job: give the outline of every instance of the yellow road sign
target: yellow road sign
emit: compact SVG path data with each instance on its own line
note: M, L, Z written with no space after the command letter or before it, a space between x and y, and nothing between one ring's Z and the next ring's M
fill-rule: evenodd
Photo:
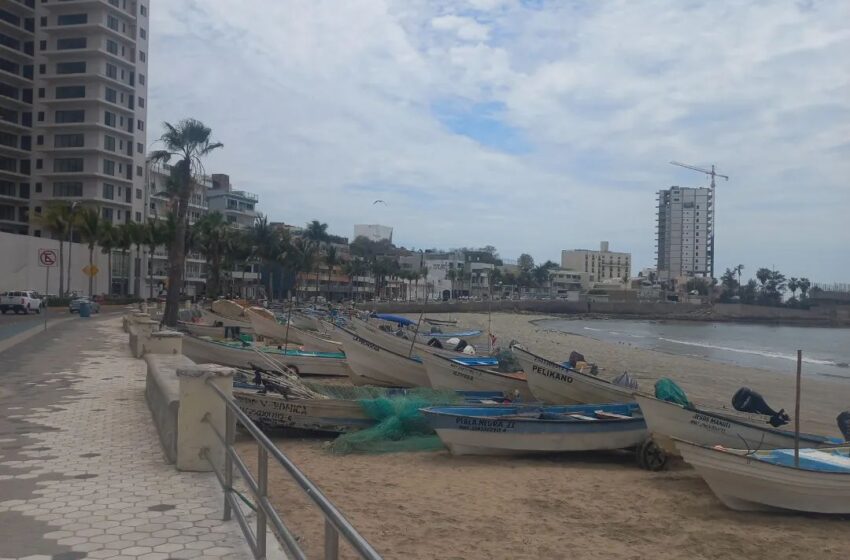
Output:
M99 270L98 266L92 265L87 265L82 269L83 273L90 277L96 276L98 274Z

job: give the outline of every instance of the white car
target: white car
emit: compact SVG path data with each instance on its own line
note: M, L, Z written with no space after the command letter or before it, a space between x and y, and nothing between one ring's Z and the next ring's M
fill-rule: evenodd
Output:
M5 314L10 310L16 313L22 313L26 314L32 311L39 313L44 305L42 297L36 291L11 291L0 294L0 313Z

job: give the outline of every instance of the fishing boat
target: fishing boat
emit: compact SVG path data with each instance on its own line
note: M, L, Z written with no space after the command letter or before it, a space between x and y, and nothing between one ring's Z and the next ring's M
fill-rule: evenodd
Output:
M646 438L646 425L636 403L559 406L506 405L484 407L464 406L429 407L422 411L426 419L453 455L500 455L626 449L634 448Z
M338 342L321 337L314 331L301 330L293 325L279 323L273 312L260 308L250 308L246 310L246 315L250 322L254 332L259 335L276 341L302 345L308 349L323 352L342 352L342 345Z
M347 359L352 382L356 385L374 385L388 387L431 387L424 366L421 361L389 349L374 341L365 330L350 324L348 327L337 327L336 334L341 341Z
M178 321L177 326L178 330L184 331L194 336L203 337L222 338L226 338L225 326L218 326L187 321Z
M518 345L513 345L512 350L527 376L529 387L534 396L544 402L553 404L622 402L634 402L634 389L618 385L593 375L584 373L544 358L525 349Z
M397 336L393 333L381 329L377 324L356 319L351 319L348 326L353 330L363 330L367 332L369 337L377 343L400 354L416 356L426 352L434 353L448 358L457 357L468 357L476 355L463 352L459 352L449 348L437 348L418 341L413 343L414 333L403 331L408 338ZM498 359L487 357L481 357L486 360L488 365L498 365Z
M325 398L289 399L277 393L261 392L257 386L242 385L233 387L233 396L240 408L254 421L263 428L271 429L288 428L323 432L342 433L362 429L374 425L375 421L367 416L362 406L355 400L349 400Z
M776 510L831 514L850 514L850 446L827 449L799 449L799 465L795 465L794 448L757 451L730 449L719 446L709 446L681 440L674 441L685 461L692 465L722 503L733 510L748 511Z
M234 327L239 327L241 332L252 332L252 327L250 321L244 317L237 319L218 314L213 311L205 309L201 309L199 323L202 324L217 326Z
M530 390L524 372L504 373L492 369L480 367L473 367L462 361L427 352L423 352L419 355L423 362L431 386L436 389L502 391L505 395L512 396L517 400L530 401L536 400Z
M274 366L280 368L285 366L297 374L304 375L349 376L349 371L344 353L313 352L296 349L283 349L272 346L255 345L241 341L228 341L186 336L183 340L183 353L197 363L216 363L233 367L251 368L255 365L262 367Z
M471 329L460 331L443 332L439 326L430 326L429 330L420 330L417 336L417 340L426 342L432 338L436 338L442 340L453 338L472 340L480 336L483 331L476 329ZM417 323L405 317L393 314L377 313L370 316L383 321L394 323L404 327L415 327Z
M660 447L669 453L675 453L676 447L672 444L673 439L688 441L701 445L719 445L732 448L765 449L777 449L793 447L795 439L794 432L774 428L767 423L769 417L752 414L742 413L728 409L720 409L696 406L689 408L679 404L658 399L642 393L635 393L635 398L643 413L651 436ZM800 445L809 448L831 447L843 443L842 440L818 435L800 434Z

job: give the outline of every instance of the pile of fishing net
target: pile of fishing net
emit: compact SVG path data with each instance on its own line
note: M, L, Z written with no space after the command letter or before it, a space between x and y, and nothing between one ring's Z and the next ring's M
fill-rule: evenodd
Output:
M375 425L366 429L341 435L328 445L332 453L342 455L356 453L372 454L409 451L426 451L442 449L443 445L440 439L428 425L419 409L431 406L458 404L463 403L463 398L454 391L444 391L429 389L411 389L400 391L383 389L384 395L376 394L369 398L361 398L357 400L369 417L378 421ZM350 387L346 389L377 391L382 389ZM333 387L334 392L342 387Z
M668 378L660 378L655 385L655 397L661 400L677 404L689 408L694 408L683 389L677 385L674 381Z

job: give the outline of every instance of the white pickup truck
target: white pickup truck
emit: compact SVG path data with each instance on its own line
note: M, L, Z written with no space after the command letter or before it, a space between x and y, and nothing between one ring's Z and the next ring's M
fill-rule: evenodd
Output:
M10 310L16 313L22 313L26 314L33 311L39 314L44 304L42 298L36 291L12 291L0 293L0 313L5 314Z

